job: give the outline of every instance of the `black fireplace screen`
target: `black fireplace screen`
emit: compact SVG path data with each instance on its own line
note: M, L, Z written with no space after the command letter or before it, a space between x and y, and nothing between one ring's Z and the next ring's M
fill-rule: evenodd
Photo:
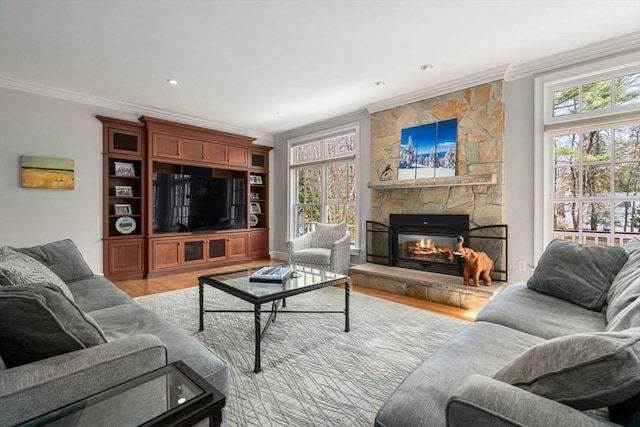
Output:
M491 275L493 280L507 282L507 224L485 226L468 229L468 216L453 215L448 217L464 217L467 225L461 229L462 218L451 218L453 222L448 224L440 221L448 215L430 215L428 223L423 224L419 221L415 221L411 224L401 222L405 220L411 221L422 218L426 215L398 215L398 218L390 218L391 226L367 220L367 262L454 275L462 275L464 260L454 253L458 235L462 235L465 240L464 246L487 253L494 262L494 269ZM403 218L398 222L399 217L421 217L419 218Z

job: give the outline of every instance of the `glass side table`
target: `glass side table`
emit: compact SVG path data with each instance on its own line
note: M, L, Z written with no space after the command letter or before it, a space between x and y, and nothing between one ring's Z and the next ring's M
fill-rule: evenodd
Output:
M222 421L222 409L225 405L225 397L184 363L178 361L91 396L45 414L24 423L20 426L64 426L68 425L79 426L190 426L209 416L209 426L219 426Z

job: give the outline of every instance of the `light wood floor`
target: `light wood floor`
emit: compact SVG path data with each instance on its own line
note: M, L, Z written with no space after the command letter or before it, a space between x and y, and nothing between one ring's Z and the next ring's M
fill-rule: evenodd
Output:
M139 279L114 282L117 286L132 297L136 297L164 292L197 286L199 276L217 272L230 271L247 266L256 267L265 265L268 260L256 261L245 264L197 271L148 279ZM352 291L404 304L436 313L468 321L474 321L477 312L423 300L368 288L352 285ZM271 260L272 263L280 263L276 260Z

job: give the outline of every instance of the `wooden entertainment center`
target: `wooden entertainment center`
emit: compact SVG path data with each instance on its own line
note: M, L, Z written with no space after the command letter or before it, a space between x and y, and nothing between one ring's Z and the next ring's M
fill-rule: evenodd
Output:
M103 268L105 276L112 280L123 280L158 276L239 263L269 257L268 202L268 171L270 147L255 145L253 138L142 116L139 123L98 116L103 125ZM220 218L221 227L211 226L195 232L189 229L178 208L175 218L183 218L182 223L173 221L171 228L161 229L155 216L159 208L154 205L157 178L162 174L178 177L184 176L191 171L206 171L211 170L211 179L228 180L229 194L226 199L234 216L230 218ZM186 204L210 205L218 202L210 195L189 194L189 189L177 183L175 191L181 192Z

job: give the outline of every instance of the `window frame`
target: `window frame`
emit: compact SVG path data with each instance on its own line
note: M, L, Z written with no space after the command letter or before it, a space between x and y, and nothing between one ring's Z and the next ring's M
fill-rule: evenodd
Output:
M327 208L329 204L325 202L327 188L326 171L329 166L352 161L355 169L356 184L356 192L354 205L355 215L353 242L351 246L352 253L359 250L360 218L358 214L360 205L361 194L359 182L362 178L360 175L359 160L361 141L360 123L354 122L290 139L288 140L287 163L289 168L287 185L288 193L287 225L288 241L296 236L294 216L295 216L296 192L297 184L296 173L299 168L311 167L321 165L323 170L323 178L321 184L321 188L323 200L321 207L321 221L326 220ZM326 148L323 143L321 156L315 159L294 161L293 152L295 147L347 134L353 133L355 140L355 149L351 152L332 155L326 154Z
M555 91L570 87L607 79L615 75L620 76L640 72L640 61L635 53L617 57L567 69L535 78L534 83L534 235L534 266L553 237L553 226L554 222L552 206L554 202L554 172L555 168L554 145L554 137L560 133L576 131L590 127L612 127L627 122L640 113L640 103L618 106L613 105L605 109L582 111L575 114L553 117L553 96Z

